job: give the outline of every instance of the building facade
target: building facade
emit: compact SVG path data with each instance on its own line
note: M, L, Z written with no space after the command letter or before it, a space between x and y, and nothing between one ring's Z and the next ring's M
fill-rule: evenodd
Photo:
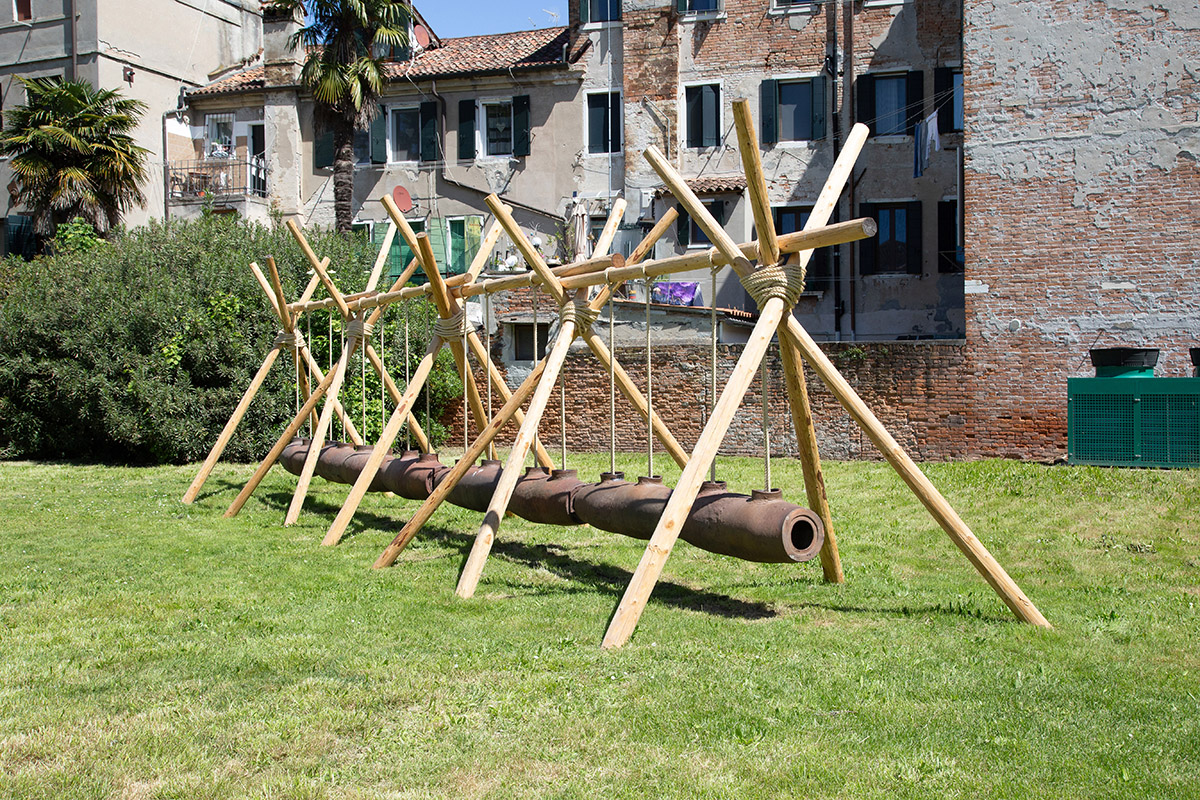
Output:
M223 72L241 68L260 57L262 28L258 0L215 0L200 4L178 0L17 0L0 6L0 109L25 104L24 89L15 77L53 77L90 82L94 87L120 90L123 96L144 101L149 108L133 134L136 143L150 151L146 165L151 179L141 188L147 199L145 207L133 210L124 217L127 224L138 225L153 217L162 217L166 208L164 173L164 113L180 107L182 91L204 85ZM4 235L0 237L0 253L22 249L20 243L10 241L28 218L7 191L4 198ZM6 164L0 161L0 185L9 186L12 176Z

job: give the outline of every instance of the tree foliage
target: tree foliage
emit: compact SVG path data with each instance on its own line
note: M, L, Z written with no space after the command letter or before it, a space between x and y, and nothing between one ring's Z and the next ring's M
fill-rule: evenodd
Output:
M296 33L291 42L293 48L303 48L307 53L301 73L301 81L313 93L317 123L332 130L334 141L333 172L336 230L348 234L353 218L352 206L354 158L353 145L354 131L366 129L379 112L378 101L385 82L385 63L392 49L407 44L409 9L401 0L276 0L270 8L274 13L287 14L305 12L308 23Z
M0 455L136 463L176 463L203 459L273 343L279 325L247 264L274 255L288 298L297 298L309 280L308 266L286 231L222 217L151 224L92 247L68 227L65 240L55 242L55 254L19 264L6 297L0 294ZM296 385L288 353L280 357L225 453L228 460L252 460L263 456L295 412ZM385 365L402 386L405 356L414 370L427 344L433 312L426 302L391 306L383 319ZM336 281L347 293L363 289L376 249L361 237L344 237L320 231L309 233L315 251L331 258ZM356 356L341 397L357 426L365 418L368 441L380 431L382 411L391 414L391 400L382 406L378 381L368 364L364 373ZM327 311L302 319L301 327L321 368L341 353L341 320ZM463 388L446 353L438 363L429 391L433 421ZM427 419L422 422L436 440L446 434L440 425ZM410 346L404 351L402 319L409 314ZM414 412L423 417L426 402L420 398Z
M140 101L121 97L118 91L96 89L85 81L61 81L51 78L19 78L27 93L27 103L7 111L5 128L0 134L0 155L11 156L10 165L17 182L17 201L31 210L36 234L49 237L58 225L81 216L102 234L118 224L122 215L134 206L146 202L139 185L146 179L146 149L137 145L131 135L147 106Z

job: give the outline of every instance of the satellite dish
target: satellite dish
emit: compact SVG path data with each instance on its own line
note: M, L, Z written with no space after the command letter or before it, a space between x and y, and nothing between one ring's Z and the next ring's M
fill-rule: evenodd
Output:
M396 186L392 192L392 197L398 209L402 213L406 213L412 210L415 206L409 192L403 186Z
M418 45L422 48L428 48L431 40L428 30L422 25L418 24L414 26L413 34Z

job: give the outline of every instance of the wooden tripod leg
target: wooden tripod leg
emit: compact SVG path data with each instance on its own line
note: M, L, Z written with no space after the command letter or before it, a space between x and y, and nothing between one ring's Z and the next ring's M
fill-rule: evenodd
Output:
M346 528L371 485L384 458L388 453L416 398L431 371L437 354L444 342L439 336L433 335L425 355L420 362L373 450L322 542L326 546L336 545L344 534Z
M552 350L545 359L546 368L530 401L528 412L517 436L482 523L457 585L456 594L464 600L473 596L500 523L507 509L541 419L575 335L575 325L573 319L563 319Z
M236 516L276 462L287 445L295 436L328 388L335 374L331 372L322 379L299 411L293 418L256 470L250 479L222 516L228 518Z
M330 401L334 403L334 412L346 427L346 434L354 444L359 445L364 443L361 435L354 426L352 421L336 396L330 396ZM324 380L324 374L309 351L305 346L304 351L304 359L318 382ZM314 429L320 423L314 406L314 411L310 415L313 420Z
M535 367L495 416L482 431L463 456L423 503L373 565L375 569L391 566L399 554L428 520L482 453L487 449L498 433L509 421L515 419L515 412L534 390L543 375L546 363L544 358Z
M784 336L780 335L780 353L783 366L791 414L796 437L809 507L817 513L823 524L825 537L820 553L820 558L824 580L829 583L844 583L844 576L837 547L818 448L810 403L803 371L803 362L798 352Z
M311 393L311 388L308 374L304 369L304 364L299 347L293 349L293 355L301 402L306 401ZM311 416L311 420L314 427L317 425L318 418L315 412Z
M323 445L334 414L333 403L327 401L322 410L317 427L314 429L308 452L285 518L284 525L291 525L297 521ZM359 343L358 337L350 336L333 374L333 379L327 390L328 397L337 397L345 377L348 363Z
M788 338L870 439L956 545L1019 620L1048 629L1050 624L957 514L953 508L925 476L796 320L790 317L780 334Z
M468 331L468 342L469 346L479 362L487 366L489 377L495 390L506 404L513 395L502 375L488 356L485 348L475 331ZM548 453L539 441L535 443L535 458L540 466L548 469L552 468L553 463ZM519 425L523 425L525 416L518 406L513 417Z
M771 298L762 307L759 319L721 395L681 476L670 497L634 575L628 586L601 644L606 648L619 647L627 641L633 631L690 511L701 484L747 389L755 377L759 365L785 311L785 303L780 298Z
M482 430L486 426L488 421L486 411L483 406L475 379L464 350L461 339L457 339L448 343L454 358L458 370L465 384L467 392L468 404L478 430Z
M642 417L643 421L647 421L649 406L644 396L620 364L610 352L600 336L589 329L581 330L581 335L606 370L610 369L610 361L615 381L621 391ZM680 467L685 467L689 459L687 454L655 411L651 423L656 437Z
M401 403L402 393L394 382L389 373L384 367L378 354L369 343L366 350L369 359L376 371L384 382L386 388L394 403ZM431 452L431 445L425 433L419 424L415 416L410 409L407 417L407 421L413 436L417 441L420 450L425 453Z
M281 351L280 347L276 346L269 352L239 401L199 471L183 496L182 503L191 504L206 481L233 435Z

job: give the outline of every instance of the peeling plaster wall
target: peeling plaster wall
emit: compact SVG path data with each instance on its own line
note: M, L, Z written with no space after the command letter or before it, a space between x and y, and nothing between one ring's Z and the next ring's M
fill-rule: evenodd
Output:
M1042 419L1039 434L1027 447L1044 456L1066 451L1066 378L1091 375L1089 348L1126 345L1161 348L1158 376L1190 376L1187 347L1200 344L1200 166L1196 163L1200 148L1200 6L1193 0L1172 0L1149 7L1128 0L994 3L968 1L965 8L966 162L967 325L974 376L970 388L979 413L1000 416L1016 411ZM988 383L1002 379L1008 391L996 393Z

